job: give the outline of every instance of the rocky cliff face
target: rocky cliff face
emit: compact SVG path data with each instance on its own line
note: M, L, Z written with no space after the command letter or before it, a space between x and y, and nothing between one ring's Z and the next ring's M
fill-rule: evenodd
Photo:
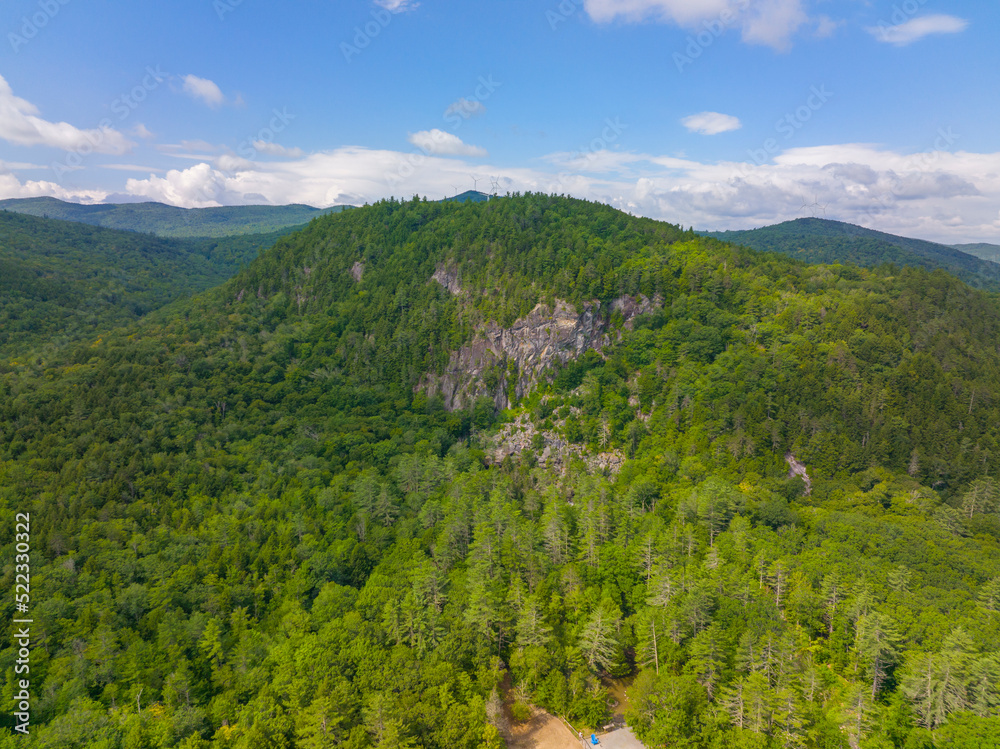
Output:
M512 395L516 400L528 393L546 369L580 356L590 349L600 350L621 334L612 329L612 315L620 311L624 329L631 329L636 318L658 307L660 302L641 297L621 297L605 307L598 302L586 303L578 314L569 303L557 300L554 309L540 303L525 317L518 320L508 329L491 322L473 342L454 352L444 373L427 375L418 387L429 395L443 394L447 410L455 410L468 406L477 398L485 396L492 399L497 409L509 407Z
M458 274L457 268L448 266L445 264L440 264L432 276L432 279L447 289L452 295L459 295L462 291Z

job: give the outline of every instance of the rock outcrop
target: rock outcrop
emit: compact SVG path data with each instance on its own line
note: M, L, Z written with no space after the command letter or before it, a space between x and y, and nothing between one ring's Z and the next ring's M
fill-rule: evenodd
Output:
M598 302L585 303L580 313L565 301L557 300L554 309L542 304L537 305L528 315L506 328L490 322L474 341L453 353L443 374L430 374L417 386L431 396L442 394L448 410L462 409L483 395L491 398L497 409L508 408L512 399L519 399L528 393L547 369L580 356L590 349L599 350L621 335L621 330L612 330L612 319L620 311L621 329L631 329L636 318L658 307L660 302L641 297L621 297L605 307Z
M596 473L617 474L626 460L623 451L615 449L591 454L585 446L568 442L561 437L558 430L542 430L533 423L529 414L521 413L513 423L506 424L491 441L487 458L491 464L498 465L508 456L520 460L527 451L533 451L539 466L564 473L573 459L583 460L590 471Z
M449 267L444 264L440 264L432 276L432 279L448 290L452 295L459 295L462 291L458 274L457 268L453 267Z
M785 459L788 464L790 469L789 474L789 478L793 478L798 475L805 482L805 495L808 496L811 494L812 482L807 472L806 466L797 460L793 454L787 452Z

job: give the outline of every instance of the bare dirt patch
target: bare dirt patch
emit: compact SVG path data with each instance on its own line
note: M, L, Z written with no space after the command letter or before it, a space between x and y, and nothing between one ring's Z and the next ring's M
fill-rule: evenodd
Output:
M531 720L525 723L511 727L507 738L508 749L581 749L582 743L561 720L546 712L535 708Z

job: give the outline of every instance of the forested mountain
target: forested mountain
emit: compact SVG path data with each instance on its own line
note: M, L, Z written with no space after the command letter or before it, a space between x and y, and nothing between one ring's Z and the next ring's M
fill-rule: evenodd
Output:
M305 205L267 206L229 206L195 209L186 209L154 202L86 205L62 201L51 197L0 200L0 209L30 215L78 222L107 228L152 234L162 237L183 238L207 237L218 238L241 234L266 234L303 225L319 216L344 210L343 205L322 210Z
M474 190L469 190L449 198L445 198L442 202L463 202L467 201L482 202L490 200L490 196L484 193Z
M779 252L809 263L849 263L869 267L890 263L894 265L944 269L975 287L998 291L1000 287L1000 265L986 260L978 253L922 240L901 237L842 222L816 218L803 218L759 229L743 231L707 232L703 234L759 250Z
M985 243L974 243L972 244L966 244L952 245L953 248L958 250L967 254L973 255L981 259L990 261L994 263L1000 263L1000 245Z
M219 288L145 316L126 333L0 364L0 532L6 589L15 589L15 513L31 512L32 731L0 747L502 747L507 722L533 703L585 727L599 727L610 715L604 679L634 675L626 715L649 747L988 747L1000 739L1000 443L1000 303L940 270L813 265L724 243L593 203L545 195L519 195L485 202L386 202L320 219L278 242ZM3 701L14 703L16 646L7 616L0 637ZM465 361L478 367L467 397L446 399L438 388Z
M234 274L288 231L264 235L246 235L219 239L175 240L2 211L0 215L0 351L26 353L34 346L87 337L96 338L114 327L133 322L139 317L174 300L214 287Z

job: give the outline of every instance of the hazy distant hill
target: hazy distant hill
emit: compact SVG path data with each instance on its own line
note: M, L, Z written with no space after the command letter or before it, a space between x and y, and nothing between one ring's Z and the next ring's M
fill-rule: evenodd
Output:
M945 270L976 287L1000 290L1000 266L950 246L883 233L847 223L817 218L803 218L753 230L717 232L703 232L703 234L764 251L779 252L810 263L850 263L862 266L875 266L885 263Z
M955 249L968 254L973 255L981 259L996 263L1000 263L1000 245L985 243L973 243L971 244L966 244L950 245Z
M319 216L344 210L345 206L320 209L305 205L268 206L264 205L186 209L154 202L139 203L86 205L66 202L50 197L0 200L0 208L30 215L73 221L114 229L151 233L163 237L219 237L240 234L259 234L302 225Z
M474 202L481 202L488 201L491 197L487 194L473 190L469 190L452 197L443 199L441 202L465 202L469 201Z

